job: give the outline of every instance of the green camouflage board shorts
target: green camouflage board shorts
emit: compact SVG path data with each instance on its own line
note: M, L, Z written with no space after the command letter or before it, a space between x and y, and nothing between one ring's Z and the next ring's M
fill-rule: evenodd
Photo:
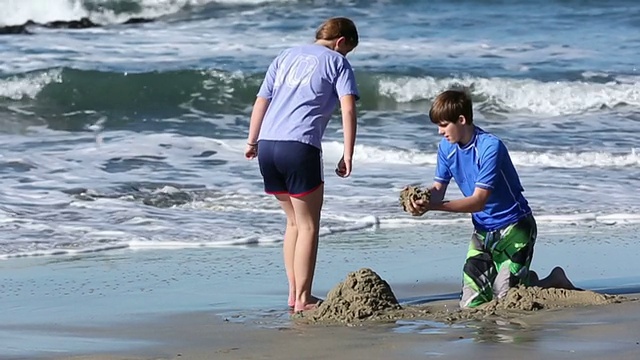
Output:
M528 215L517 222L502 229L490 232L478 231L476 230L472 236L463 270L463 285L460 303L461 308L471 308L490 301L495 297L500 298L505 296L509 288L521 284L528 285L529 269L532 258L537 232L536 222L532 215Z

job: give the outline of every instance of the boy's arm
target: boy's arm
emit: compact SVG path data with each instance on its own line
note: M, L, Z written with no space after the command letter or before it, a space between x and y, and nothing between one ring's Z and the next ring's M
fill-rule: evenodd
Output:
M491 194L491 190L476 187L473 194L471 196L450 201L445 201L441 198L434 198L434 192L432 191L431 198L429 205L429 210L433 210L463 213L472 213L484 210L487 200Z
M498 141L487 146L481 156L481 165L476 182L476 186L472 195L464 198L450 201L445 201L442 199L435 199L429 203L429 210L434 210L463 213L473 213L483 211L492 192L497 178L502 160L507 154L506 148L502 142Z
M430 190L430 202L439 203L443 202L444 196L445 196L448 185L447 183L443 183L435 181L429 190Z

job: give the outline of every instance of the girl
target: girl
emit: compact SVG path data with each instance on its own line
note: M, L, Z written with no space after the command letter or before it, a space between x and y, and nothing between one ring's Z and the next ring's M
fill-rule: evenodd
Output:
M287 219L283 246L284 262L289 285L288 303L296 312L316 308L319 302L311 293L317 254L320 217L324 193L324 188L321 141L330 118L339 100L344 134L344 151L335 171L339 177L348 177L351 173L356 131L356 118L355 103L359 96L352 68L345 56L358 45L358 34L354 23L348 18L332 18L321 24L316 33L316 41L312 44L293 47L282 52L270 65L258 94L253 108L245 153L247 159L258 157L260 171L263 177L265 192L275 196L286 215Z

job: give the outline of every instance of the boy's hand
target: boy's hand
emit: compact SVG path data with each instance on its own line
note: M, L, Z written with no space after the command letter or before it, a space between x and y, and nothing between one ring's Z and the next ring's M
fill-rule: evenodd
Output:
M410 209L409 213L414 216L421 216L423 215L430 210L429 207L429 203L427 200L426 202L422 200L411 200L410 203Z
M420 189L414 186L407 186L401 191L400 196L400 202L403 210L409 213L414 216L421 216L429 210L430 190L428 189Z

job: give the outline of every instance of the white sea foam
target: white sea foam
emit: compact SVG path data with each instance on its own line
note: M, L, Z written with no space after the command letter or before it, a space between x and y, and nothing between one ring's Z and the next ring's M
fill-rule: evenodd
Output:
M284 217L276 201L264 193L256 161L247 161L241 156L246 142L241 139L217 139L168 133L138 133L123 131L105 131L104 141L97 145L92 131L69 133L42 128L33 130L30 137L0 135L1 144L0 164L28 164L29 170L3 179L0 194L0 227L8 234L11 246L5 244L0 258L28 255L68 254L124 248L134 249L233 246L268 244L281 241ZM640 166L636 149L625 153L587 152L512 152L512 156L521 173L533 206L544 208L536 213L540 223L621 225L639 222L634 201L637 196L628 193L629 179ZM400 212L396 196L403 183L431 180L435 158L432 152L419 152L377 142L359 141L355 154L356 173L349 179L340 179L331 172L342 153L342 143L328 140L324 145L326 193L321 236L380 228L400 228L409 226L469 224L466 216L427 216L417 219ZM188 200L162 209L146 204L142 200L185 194ZM575 174L612 173L604 169L616 169L605 192L598 191L601 179L586 177L581 180ZM33 137L43 140L38 147L28 146L28 140ZM85 189L79 198L61 190ZM449 195L452 199L461 195L453 183ZM555 167L562 171L540 173L540 168ZM224 162L213 166L206 164L209 158ZM49 234L50 241L41 241L41 233ZM107 171L109 166L122 166L114 171ZM19 204L30 204L25 209Z
M77 0L73 1L67 0L3 0L2 5L2 11L0 14L0 26L23 24L29 20L42 23L52 21L59 20L63 21L76 20L88 15L82 4L82 1Z
M87 17L98 23L119 23L132 17L155 18L161 16L175 13L187 6L202 6L210 3L229 4L256 4L274 2L278 0L137 0L140 7L140 12L115 14L114 12L103 9L96 11L89 11L82 0L3 0L0 16L0 26L23 24L29 20L41 23L56 21L69 21ZM93 3L97 5L116 2L113 0L94 0ZM288 0L279 0L285 3Z
M486 99L481 102L492 102L507 112L528 113L543 115L558 115L580 113L593 110L598 110L604 107L612 108L622 104L640 108L640 77L626 77L625 82L598 83L579 81L569 81L543 82L530 79L480 78L476 77L439 79L428 77L382 78L379 82L379 93L388 96L399 102L407 102L421 100L432 100L438 93L455 85L469 88L474 95Z
M53 256L67 255L67 256L84 254L125 249L130 246L126 244L113 244L115 245L110 245L98 247L87 247L80 249L47 249L32 251L22 251L18 253L12 254L0 254L0 260L4 260L13 258L30 257Z
M587 167L604 168L627 167L640 167L640 155L636 149L632 149L627 153L615 154L604 152L583 152L579 153L561 152L554 153L550 152L533 152L529 153L521 152L514 152L512 157L515 164L520 166L541 167L568 168L583 168Z
M372 216L367 216L360 218L343 218L344 221L352 223L358 223L365 226L384 229L403 228L410 226L421 226L425 225L434 226L450 226L462 224L467 224L469 220L468 216L451 214L447 215L438 214L434 216L429 213L421 217L414 217L401 213L378 217ZM632 213L600 214L598 213L581 213L579 214L558 214L536 215L536 220L538 224L549 225L555 225L572 224L576 225L593 224L613 225L618 224L640 224L640 215Z
M35 98L46 85L53 83L59 83L62 81L61 70L57 69L53 69L47 71L34 73L23 76L12 76L4 79L0 79L0 98L9 98L13 100L20 100L26 97L29 98Z
M132 239L130 235L117 231L94 232L92 236L100 236L104 238L121 238L121 241L106 245L99 246L95 245L79 248L61 248L30 250L26 249L17 253L0 254L0 260L21 257L31 257L61 255L73 255L126 249L135 250L165 249L170 250L190 248L206 248L229 247L256 245L267 245L282 242L282 236L278 234L237 237L222 236L217 238L195 239L188 241L180 241L169 238L157 237L153 239L137 238ZM344 225L326 227L322 227L320 233L321 237L370 229L403 229L420 226L439 227L466 226L470 220L465 216L451 216L445 217L428 215L416 218L403 214L396 216L379 217L370 215L366 216L349 218L343 217ZM546 233L556 233L563 228L556 230L555 226L573 225L577 226L602 225L619 225L640 224L640 216L632 213L602 214L590 213L583 214L557 215L536 215L538 225L545 228ZM566 230L572 233L576 230Z
M515 166L530 167L578 168L596 167L601 168L626 167L640 167L640 152L634 148L622 153L596 152L592 151L578 152L560 152L556 151L538 152L509 151ZM384 148L376 146L357 144L354 155L354 161L370 164L430 165L435 165L437 160L435 152L424 152L413 150ZM341 143L335 142L326 142L323 146L325 153L331 154L332 159L341 155L343 148Z

